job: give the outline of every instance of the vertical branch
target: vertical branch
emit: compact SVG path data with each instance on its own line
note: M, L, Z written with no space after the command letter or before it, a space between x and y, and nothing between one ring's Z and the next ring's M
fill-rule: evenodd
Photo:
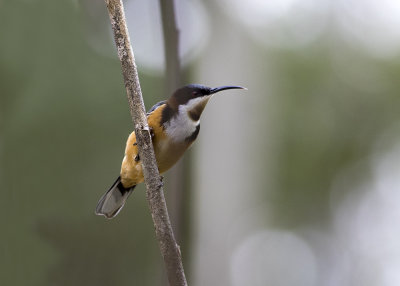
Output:
M182 262L180 250L175 240L168 214L164 196L163 189L156 161L146 116L140 85L136 66L127 28L123 7L122 0L105 0L108 10L118 54L121 63L123 76L128 98L131 116L135 127L135 132L147 190L146 195L155 228L156 235L164 261L170 285L187 285Z
M174 6L174 0L160 0L161 15L164 40L164 47L166 67L166 85L168 94L170 94L176 90L181 84L181 74L179 54L179 32L177 28L176 22L176 18Z
M182 84L181 70L179 54L179 31L176 22L176 15L174 5L174 0L159 0L160 6L163 32L164 42L164 50L166 67L165 86L169 96L171 94ZM185 160L180 160L169 173L168 180L168 191L167 193L170 210L171 218L177 240L180 241L182 236L183 226L184 204L183 205L184 188Z

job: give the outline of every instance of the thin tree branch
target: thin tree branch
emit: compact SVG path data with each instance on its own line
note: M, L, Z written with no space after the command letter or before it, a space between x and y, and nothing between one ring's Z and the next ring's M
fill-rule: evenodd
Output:
M165 81L165 90L171 95L182 83L181 69L179 53L179 31L177 27L174 0L159 0L160 7L164 42L164 54L166 70ZM177 240L181 241L182 237L184 220L183 221L184 211L184 206L183 202L184 198L185 184L184 180L185 176L185 160L180 160L169 173L167 184L168 188L167 197L168 203L170 210L171 219L175 235Z
M108 10L119 58L121 62L123 76L128 98L131 116L134 123L136 137L140 156L147 190L146 195L155 228L156 235L166 268L169 282L170 285L187 285L180 252L179 247L176 243L169 218L162 185L156 161L146 116L137 70L126 23L122 0L105 0Z

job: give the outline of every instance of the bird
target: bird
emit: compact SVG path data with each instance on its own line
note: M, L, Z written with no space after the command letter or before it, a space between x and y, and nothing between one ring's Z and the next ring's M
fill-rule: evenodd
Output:
M212 88L198 84L189 84L178 89L166 100L157 103L147 112L147 119L152 139L156 159L160 175L169 169L177 162L196 139L200 130L200 117L205 107L212 96L221 91L232 89L247 89L240 86L223 86ZM120 212L129 196L133 191L136 185L144 181L142 166L139 156L135 133L133 131L127 139L124 158L123 158L119 177L115 181L106 193L100 198L95 211L95 215L101 215L109 219L113 218Z

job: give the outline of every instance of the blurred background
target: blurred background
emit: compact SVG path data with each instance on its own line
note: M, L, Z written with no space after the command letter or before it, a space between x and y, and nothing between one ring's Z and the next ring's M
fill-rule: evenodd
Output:
M189 284L195 285L372 286L398 286L400 282L400 3L396 0L278 0L271 1L251 0L191 1L175 0L185 83L199 83L210 86L232 84L246 86L249 90L220 93L211 100L202 116L202 127L198 139L184 159L187 167L185 196L184 229L178 242L182 247L184 263ZM126 139L132 128L119 62L115 50L107 11L103 1L79 0L1 0L0 5L0 227L0 284L5 285L167 285L143 185L137 188L118 217L110 221L93 215L97 201L118 176ZM158 0L129 0L124 3L147 109L165 97L163 39Z

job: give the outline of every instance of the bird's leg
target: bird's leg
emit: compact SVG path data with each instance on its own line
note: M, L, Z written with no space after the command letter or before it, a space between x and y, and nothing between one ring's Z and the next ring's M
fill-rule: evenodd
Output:
M154 138L154 131L152 127L149 127L150 134L152 139ZM140 161L140 157L138 153L134 158L135 162L136 162ZM134 141L133 146L137 146L137 142L135 142Z
M149 131L152 139L153 139L155 134L154 135L154 131L152 127L149 127ZM135 142L134 141L133 146L137 146L137 142Z
M152 127L149 127L150 134L152 139L153 139L155 134L154 135L154 131Z

